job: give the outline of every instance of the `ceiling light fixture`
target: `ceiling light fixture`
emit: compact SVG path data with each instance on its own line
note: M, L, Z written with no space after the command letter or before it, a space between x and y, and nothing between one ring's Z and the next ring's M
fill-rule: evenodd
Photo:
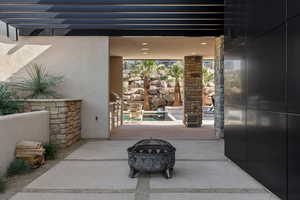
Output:
M147 55L149 53L147 52L143 52L144 55Z
M201 45L207 45L207 42L202 42Z
M140 50L145 51L151 50L148 48L143 48Z
M144 42L141 44L144 46L148 45L148 43Z

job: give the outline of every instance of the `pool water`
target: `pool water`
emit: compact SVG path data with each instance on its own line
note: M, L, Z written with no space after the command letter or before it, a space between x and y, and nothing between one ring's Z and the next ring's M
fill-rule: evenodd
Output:
M167 114L163 114L157 113L158 114L152 113L151 115L149 114L144 114L143 117L143 121L172 121L172 119L168 117L168 115ZM140 121L138 120L130 119L128 113L124 113L123 116L123 120L126 121Z

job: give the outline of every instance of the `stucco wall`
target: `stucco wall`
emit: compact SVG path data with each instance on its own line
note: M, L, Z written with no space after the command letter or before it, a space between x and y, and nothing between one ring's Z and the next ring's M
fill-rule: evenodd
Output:
M15 147L17 142L24 140L36 141L46 143L48 143L49 139L49 113L46 111L37 111L39 112L34 112L18 114L11 115L5 116L0 117L0 172L4 173L10 162L14 159L15 155Z
M10 41L0 40L0 80L4 81L8 79L12 80L24 73L24 66L33 63L42 64L47 67L48 71L52 73L65 75L64 83L58 88L58 92L66 98L76 98L83 99L82 106L82 137L87 138L104 138L108 136L109 124L108 112L109 72L109 37L21 37L17 43Z

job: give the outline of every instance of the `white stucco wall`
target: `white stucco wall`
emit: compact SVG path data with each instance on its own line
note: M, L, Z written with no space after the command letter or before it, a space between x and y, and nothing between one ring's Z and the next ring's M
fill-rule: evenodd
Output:
M10 163L15 157L15 148L17 143L23 140L35 141L44 143L48 143L49 139L49 113L46 111L41 111L37 112L25 113L20 114L16 114L5 116L0 116L0 173L5 173L7 168Z
M17 77L24 73L24 66L33 63L44 64L50 73L60 74L65 76L64 83L56 90L66 98L72 98L83 99L82 108L82 136L85 138L104 138L108 137L109 117L108 119L109 89L109 37L21 37L18 42L8 41L4 39L0 40L0 81L4 81L9 79L13 80Z

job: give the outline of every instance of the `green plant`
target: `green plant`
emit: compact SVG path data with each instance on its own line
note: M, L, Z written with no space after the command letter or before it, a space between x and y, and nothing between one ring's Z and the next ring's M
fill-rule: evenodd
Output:
M173 64L169 70L169 75L173 78L175 79L175 97L174 106L180 106L182 105L182 101L180 87L180 80L184 79L183 78L183 67L181 63L180 62L176 62L178 63Z
M58 152L59 148L58 145L54 144L46 144L45 146L44 144L45 151L46 149L45 154L46 161L47 160L55 160L57 157Z
M7 176L10 177L15 175L24 174L30 172L32 169L30 165L29 165L27 161L20 159L16 159L12 161L9 166L7 172Z
M4 193L4 192L6 188L6 179L2 176L0 176L0 193Z
M203 71L203 83L205 87L206 85L214 80L214 74L207 68L203 68L202 73Z
M58 86L63 80L63 76L50 75L47 71L46 68L41 65L37 64L33 64L26 68L26 70L28 77L16 84L16 87L21 90L25 92L28 92L29 94L26 98L42 99L47 98L56 98L60 97L53 89L53 87Z
M0 83L0 115L4 115L13 114L19 112L21 108L21 106L20 102L14 101L11 100L16 98L16 94L8 88L7 84L3 83Z

